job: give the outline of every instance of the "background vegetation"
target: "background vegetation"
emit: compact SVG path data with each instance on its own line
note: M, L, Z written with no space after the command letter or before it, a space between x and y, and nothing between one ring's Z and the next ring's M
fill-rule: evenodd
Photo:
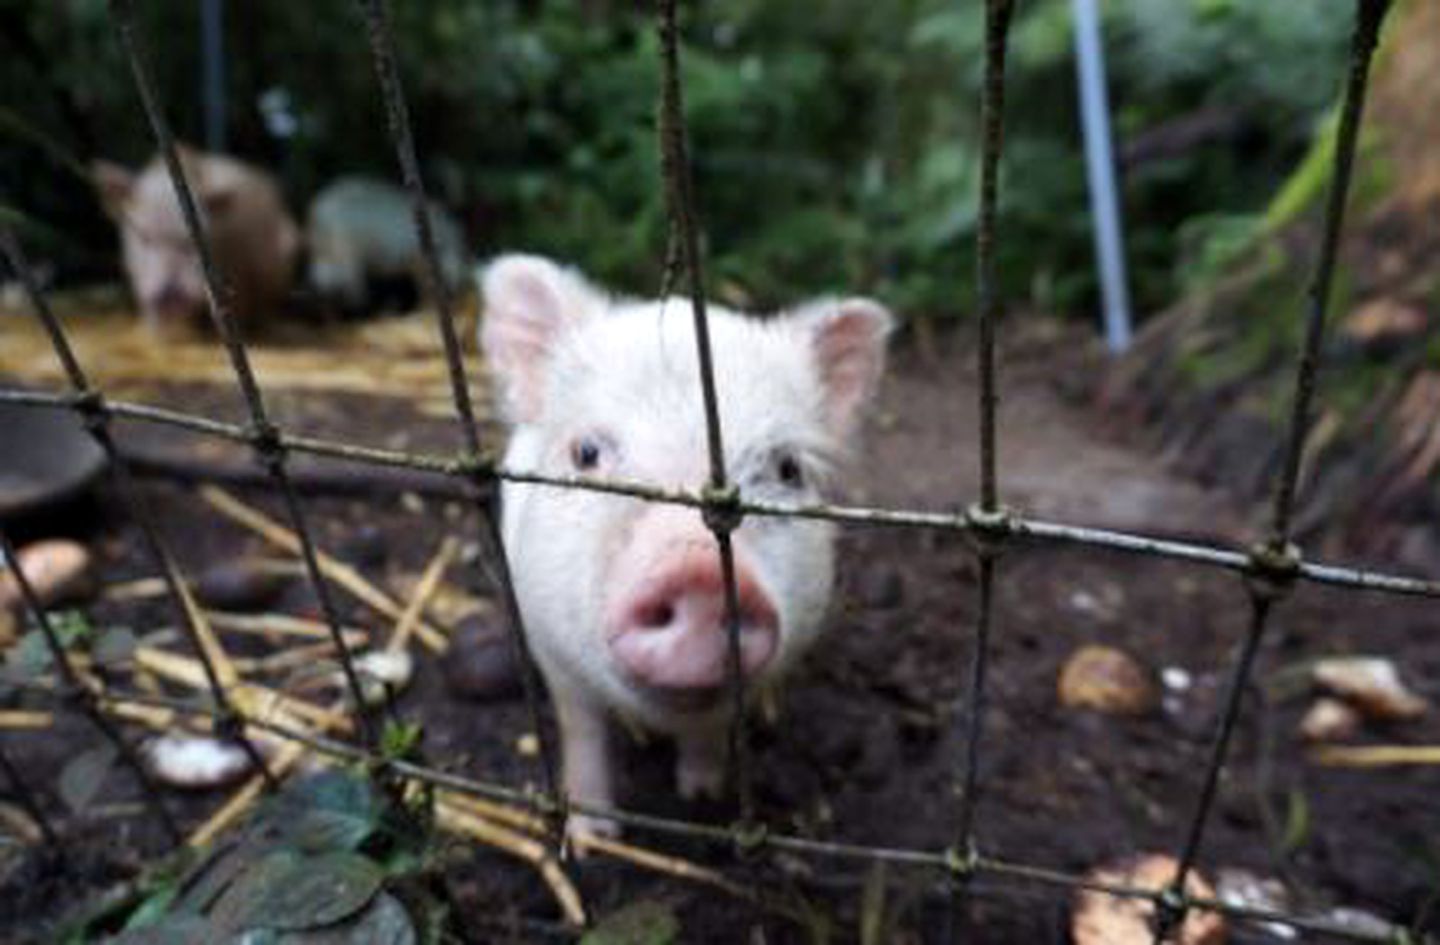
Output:
M817 4L715 0L687 5L687 91L701 201L717 291L731 300L766 305L806 292L850 286L874 292L910 314L961 315L969 310L977 162L974 140L983 28L980 0L830 0ZM411 0L392 4L428 182L463 220L477 256L518 246L570 258L604 279L639 292L657 286L663 231L653 129L657 50L646 5L596 0ZM1112 92L1122 156L1128 236L1139 308L1158 309L1244 231L1305 148L1335 96L1351 5L1232 0L1112 0L1104 6ZM144 160L152 149L102 0L0 0L0 200L23 210L36 255L53 260L63 280L88 279L116 271L113 236L84 184L56 155ZM393 175L393 163L355 4L349 0L226 3L231 150L277 170L296 212L329 177L356 170ZM1013 33L1001 264L1008 299L1050 310L1089 311L1095 290L1076 104L1069 0L1021 0ZM139 4L172 119L188 139L200 138L198 2Z

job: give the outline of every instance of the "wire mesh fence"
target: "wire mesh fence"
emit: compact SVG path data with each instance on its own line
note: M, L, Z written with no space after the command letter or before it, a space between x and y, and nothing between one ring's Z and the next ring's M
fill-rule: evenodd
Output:
M1372 57L1388 1L1358 0L1320 259L1316 266L1268 535L1252 548L1228 548L1046 521L1021 514L1002 503L998 460L995 248L998 236L1007 36L1014 0L988 0L981 120L982 171L977 245L980 496L961 513L761 501L744 496L727 474L705 299L705 280L686 137L675 0L658 0L656 19L662 59L659 130L663 184L672 225L665 284L683 275L692 307L709 465L707 484L698 491L509 468L482 444L465 374L452 299L441 273L386 4L381 0L357 0L401 177L409 194L453 394L459 448L453 453L402 452L295 434L276 426L251 367L155 85L130 0L110 0L110 10L144 112L170 177L204 273L210 313L244 401L248 422L237 424L156 406L108 399L87 377L8 224L0 217L0 249L25 289L70 383L68 392L0 389L0 402L76 413L110 460L116 495L137 523L186 639L203 670L208 702L94 688L83 681L24 573L10 538L0 531L0 547L53 660L59 682L47 691L94 723L134 774L155 817L177 843L182 833L113 714L118 705L141 705L212 716L217 734L242 747L268 785L275 780L253 740L263 732L338 759L363 762L386 776L484 799L523 803L542 818L549 858L564 857L564 820L571 811L599 816L642 831L695 838L756 857L768 850L818 858L922 867L945 879L953 900L981 893L980 880L1003 879L1064 891L1089 890L1151 903L1155 943L1170 940L1193 909L1284 925L1301 933L1345 941L1414 942L1406 931L1379 931L1194 895L1186 884L1200 854L1247 685L1274 607L1300 582L1440 599L1440 582L1309 561L1291 543L1291 517L1306 434L1312 416L1326 312ZM1020 543L1064 544L1172 559L1245 576L1251 617L1227 684L1207 759L1177 850L1178 867L1171 883L1158 890L1111 884L990 854L976 841L975 820L981 801L980 756L985 743L988 656L997 618L994 589L1005 551ZM963 707L955 724L960 734L958 828L950 843L936 848L889 848L816 840L769 829L756 818L744 726L739 611L731 536L747 515L948 531L967 536L978 565L978 613ZM692 822L573 801L561 792L554 750L541 706L541 690L498 526L500 485L509 482L592 491L696 508L714 537L724 582L732 720L729 748L736 777L738 821L727 825ZM368 705L312 534L313 527L286 465L292 453L442 474L460 483L478 515L481 541L508 614L531 726L538 735L543 788L535 791L467 778L380 749L383 724ZM115 419L153 423L247 444L279 494L351 695L357 743L342 741L249 711L234 697L239 680L216 660L213 632L200 613L180 565L110 429ZM0 769L53 848L62 842L17 768L0 750Z

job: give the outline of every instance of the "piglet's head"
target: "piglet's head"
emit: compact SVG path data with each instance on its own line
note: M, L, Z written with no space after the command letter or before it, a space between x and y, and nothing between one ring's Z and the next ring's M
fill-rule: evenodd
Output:
M182 334L205 318L207 302L203 272L169 175L158 157L139 173L107 161L94 162L91 175L105 211L120 228L126 273L147 327L160 335ZM199 153L182 147L179 153L184 174L196 197L197 213L214 241L222 241L228 215L238 197L240 181L228 166L215 166Z
M572 271L536 256L502 256L483 271L481 286L485 312L480 338L515 433L507 461L551 474L608 477L690 490L702 488L708 477L708 444L689 300L632 301L609 296ZM524 518L536 530L556 527L549 540L582 547L545 550L546 567L567 569L570 584L593 605L594 625L589 644L602 643L610 666L632 687L695 703L722 689L730 667L723 577L715 541L695 508L592 493L523 487ZM881 376L891 317L879 304L865 299L818 300L769 318L748 317L718 306L710 308L710 331L727 475L746 498L803 504L824 499L834 468ZM813 635L829 598L832 570L832 529L820 522L751 517L734 533L734 582L740 622L740 669L751 677L781 668Z

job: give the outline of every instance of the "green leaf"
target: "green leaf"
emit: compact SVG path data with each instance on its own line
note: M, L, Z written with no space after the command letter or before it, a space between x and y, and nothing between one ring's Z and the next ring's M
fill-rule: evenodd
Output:
M383 728L380 747L382 755L389 760L409 758L420 742L423 734L422 726L418 723L410 723L390 721Z
M580 945L670 945L678 941L680 926L671 907L662 903L646 900L625 907L607 916L581 938Z
M128 930L117 936L101 940L104 945L212 945L220 940L215 931L205 920L194 916L171 916L147 927Z
M343 771L331 770L300 782L272 800L265 815L266 823L283 832L294 846L306 852L345 851L356 849L377 830L382 817L383 807L379 797L367 781Z
M412 919L400 901L390 894L382 892L357 916L340 925L311 931L287 933L278 939L277 945L416 945L418 938Z
M90 804L98 793L118 757L118 750L115 745L107 741L76 756L62 770L59 780L59 793L72 812L81 812Z
M375 897L383 879L383 871L369 859L354 853L336 852L307 857L292 850L279 850L263 858L235 881L216 903L212 913L213 920L220 929L232 934L254 929L301 930L330 925L345 919L362 909Z

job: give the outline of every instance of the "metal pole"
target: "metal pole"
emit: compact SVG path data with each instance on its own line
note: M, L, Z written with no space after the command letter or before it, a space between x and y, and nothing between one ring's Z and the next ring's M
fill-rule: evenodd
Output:
M1100 267L1107 344L1112 352L1119 353L1129 346L1131 339L1131 316L1111 138L1111 128L1097 0L1073 0L1077 62L1082 123L1096 250Z
M223 0L200 0L202 45L201 82L203 102L205 147L211 151L224 151L226 147L226 120Z

